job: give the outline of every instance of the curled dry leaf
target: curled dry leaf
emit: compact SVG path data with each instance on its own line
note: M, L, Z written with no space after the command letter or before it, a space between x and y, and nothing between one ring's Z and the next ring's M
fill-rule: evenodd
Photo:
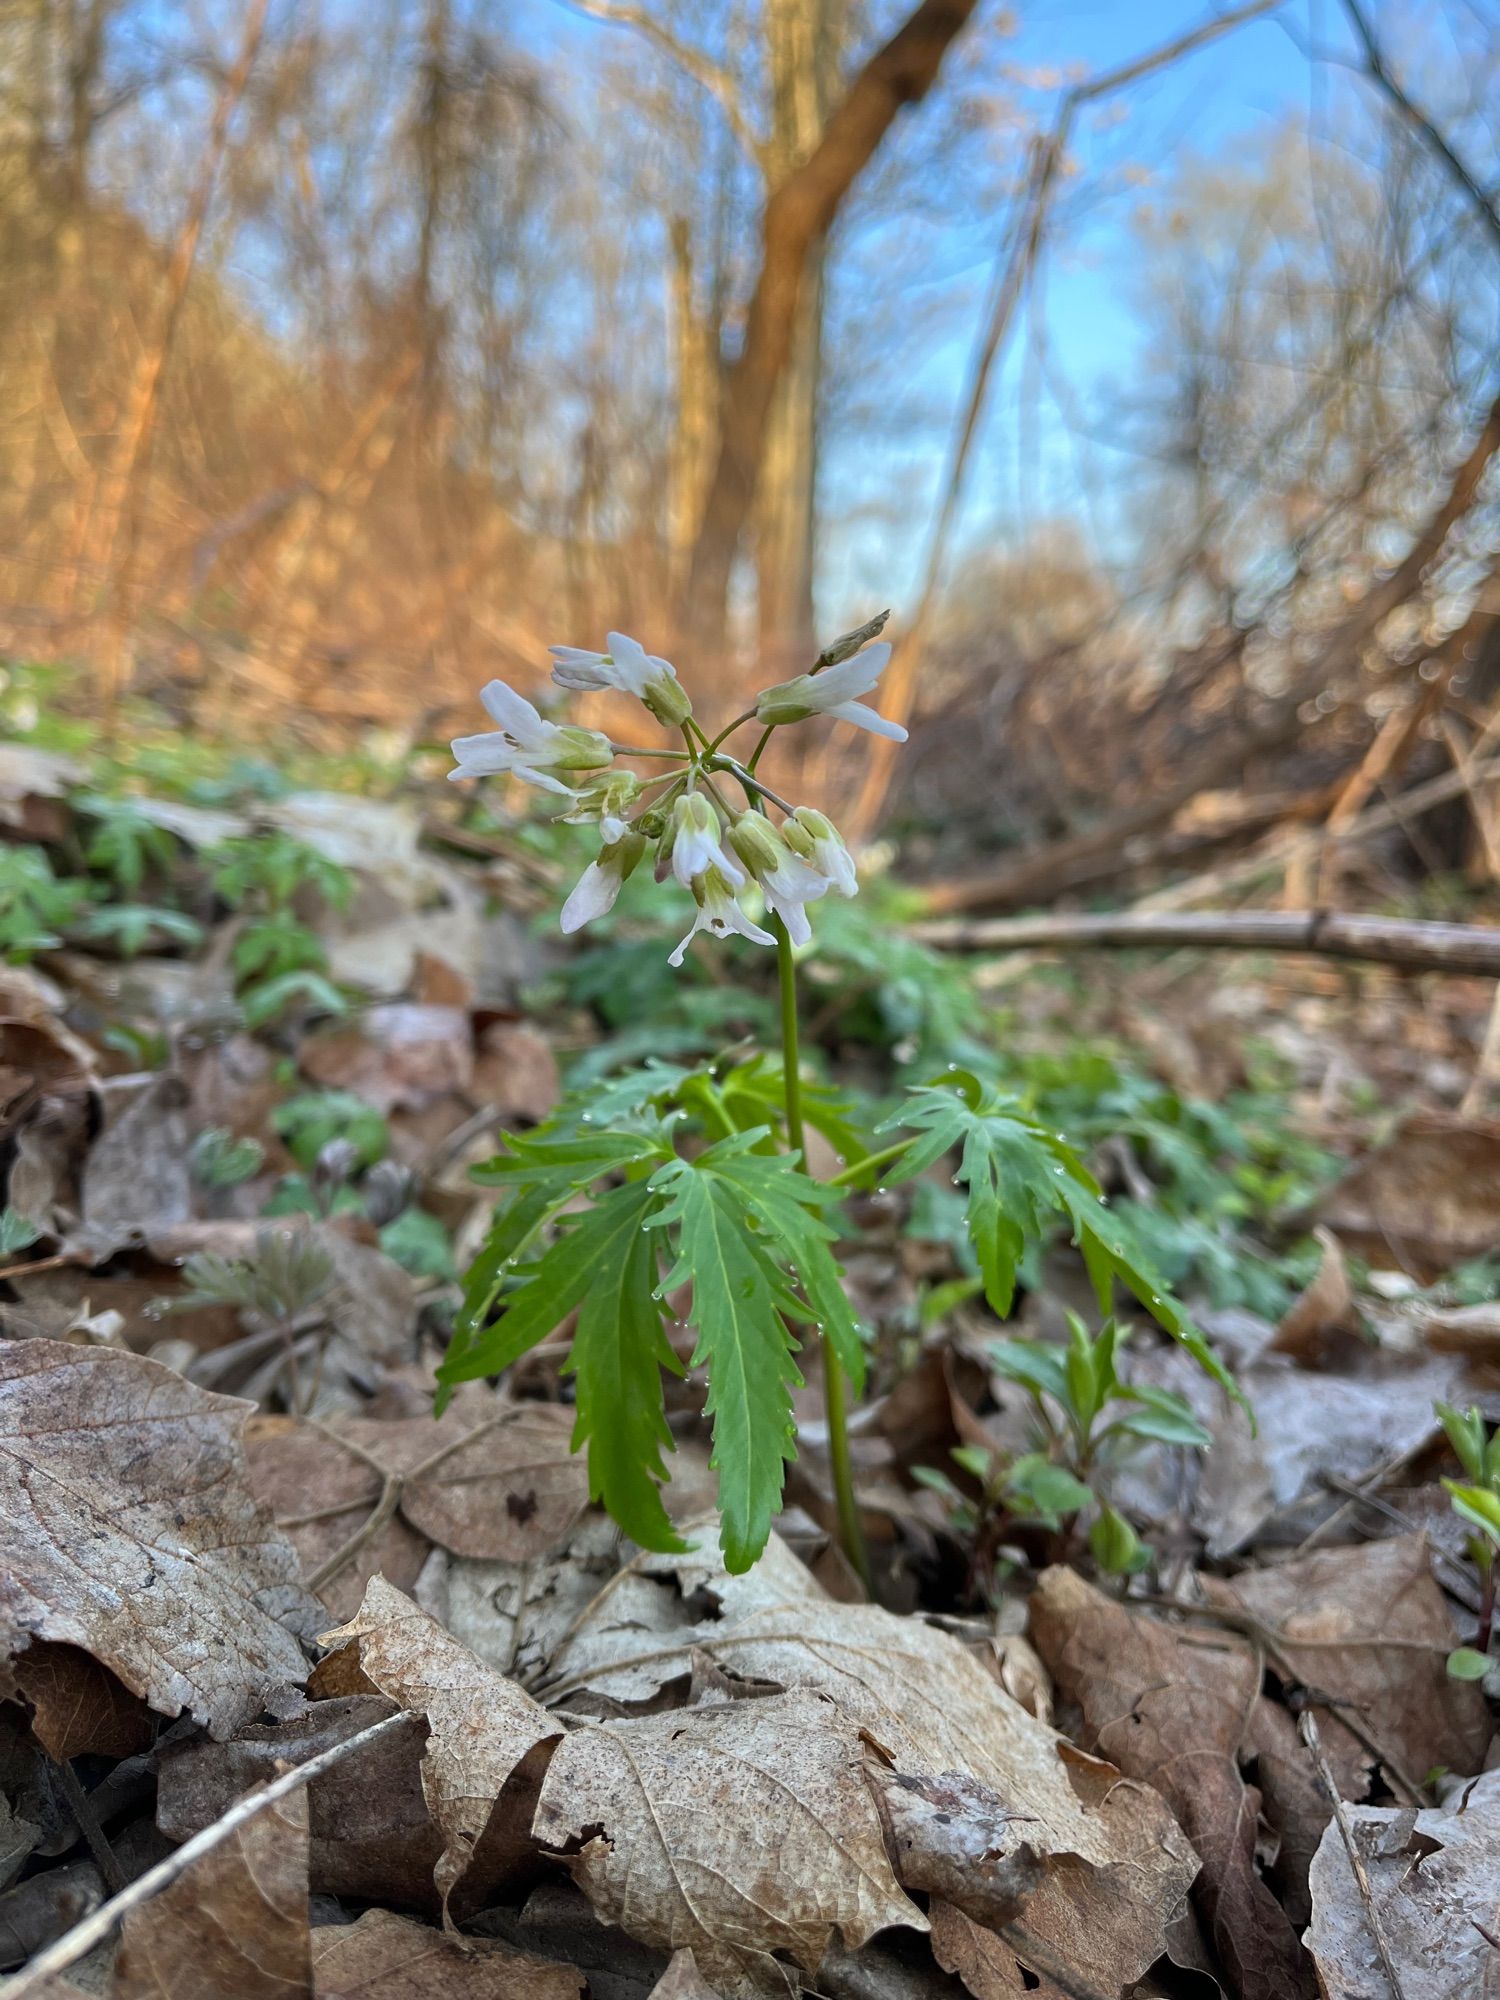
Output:
M926 1929L926 1919L899 1887L887 1856L879 1817L863 1775L859 1729L831 1700L808 1689L787 1694L585 1726L559 1743L542 1789L534 1830L543 1845L572 1854L572 1870L600 1915L647 1943L672 1951L689 1946L706 1978L727 1995L795 1995L799 1982L772 1954L783 1954L809 1972L815 1971L836 1928L853 1948L890 1924Z
M744 1577L726 1575L709 1536L696 1556L644 1560L601 1600L554 1663L553 1690L586 1688L598 1697L644 1703L665 1683L689 1675L694 1645L739 1678L823 1693L888 1754L896 1770L909 1775L967 1773L1030 1822L1027 1838L1050 1865L1026 1909L1027 1928L1058 1956L1102 1988L1137 1981L1163 1949L1166 1928L1179 1912L1199 1863L1160 1797L1146 1785L1124 1780L1113 1766L1080 1753L1022 1708L958 1640L917 1620L829 1599L775 1535L764 1558ZM1007 1975L1018 1993L1026 1983L1011 1953ZM717 1604L719 1617L700 1615Z
M80 1861L32 1875L0 1895L0 1971L18 1967L98 1908L105 1901L106 1890L99 1870L92 1861Z
M445 1840L433 1879L446 1911L457 1890L464 1907L479 1907L531 1854L531 1807L560 1730L546 1712L519 1688L487 1667L409 1599L380 1578L374 1578L354 1619L324 1637L337 1651L317 1668L311 1684L316 1691L337 1694L376 1692L427 1718L430 1732L422 1763L422 1780L430 1811Z
M1346 1810L1350 1836L1362 1860L1379 1927L1406 2000L1492 2000L1500 1991L1500 1951L1495 1942L1495 1916L1500 1907L1500 1772L1490 1772L1458 1791L1443 1811L1422 1811L1356 1806ZM1313 1915L1306 1942L1316 1962L1325 2000L1383 2000L1391 1989L1365 1901L1339 1827L1329 1823L1311 1872Z
M1284 1913L1255 1869L1258 1798L1241 1777L1238 1756L1249 1713L1259 1693L1261 1667L1247 1644L1227 1632L1179 1630L1104 1596L1066 1568L1045 1571L1032 1601L1032 1634L1061 1694L1082 1711L1081 1742L1161 1792L1203 1860L1193 1899L1217 1953L1240 2000L1287 2000L1312 1992L1310 1970Z
M1286 1563L1209 1583L1213 1599L1246 1610L1277 1636L1276 1653L1303 1684L1339 1702L1319 1724L1330 1749L1342 1740L1369 1767L1384 1753L1398 1776L1419 1784L1435 1767L1466 1775L1481 1768L1490 1734L1487 1706L1478 1686L1448 1676L1444 1660L1458 1639L1442 1593L1433 1576L1426 1537L1416 1533L1374 1543L1313 1552ZM1356 1743L1341 1715L1360 1725Z
M1303 1358L1315 1351L1325 1336L1344 1327L1349 1322L1354 1301L1343 1250L1338 1238L1322 1225L1314 1232L1322 1250L1318 1269L1307 1286L1284 1315L1270 1344L1271 1350Z
M304 1793L294 1793L261 1811L124 1919L110 2000L310 2000L313 1992L308 1911L308 1808Z
M429 1813L422 1785L420 1732L395 1730L312 1781L307 1790L310 1819L310 1886L314 1892L364 1901L389 1901L410 1908L437 1911L433 1872L445 1844ZM249 1728L227 1743L198 1740L170 1748L161 1759L156 1821L166 1836L179 1843L213 1823L235 1800L285 1766L301 1764L396 1711L395 1705L379 1695L318 1700L287 1722Z
M582 2000L585 1990L583 1976L572 1968L518 1952L497 1941L465 1937L462 1941L387 1910L372 1909L352 1924L324 1926L313 1933L312 1954L316 2000Z
M124 1352L31 1340L0 1346L0 1515L7 1523L7 1562L0 1574L0 1652L10 1657L38 1638L81 1648L161 1714L187 1709L216 1736L227 1735L261 1708L272 1689L302 1678L306 1666L292 1628L311 1630L317 1614L301 1587L296 1553L248 1491L240 1439L246 1405L197 1389L158 1363Z

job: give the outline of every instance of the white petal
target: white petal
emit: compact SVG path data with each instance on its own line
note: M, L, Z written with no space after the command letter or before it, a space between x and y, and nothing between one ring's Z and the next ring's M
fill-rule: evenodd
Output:
M842 702L826 711L830 716L853 724L874 734L898 742L908 741L908 731L902 726L881 716L877 712L860 702L851 700Z
M700 909L695 915L693 925L669 956L669 964L678 968L682 966L687 948L699 931L705 927L705 913Z
M545 741L546 735L554 726L543 721L535 707L503 681L497 679L487 684L481 692L481 699L488 712L500 726L525 747L534 747Z
M889 661L892 649L890 643L880 643L865 650L813 677L813 685L820 693L820 705L827 711L835 704L871 692Z
M613 906L619 894L623 879L619 870L603 868L597 860L588 865L567 899L560 914L560 928L566 934L571 934L587 923L607 913Z
M806 944L811 939L811 928L803 903L799 899L778 894L767 885L763 891L767 905L783 922L793 945L800 946Z
M555 664L552 670L552 679L555 684L566 689L577 691L588 691L602 689L610 685L608 669L596 663L580 662L567 664L561 663Z
M600 819L600 835L602 843L607 846L614 844L623 838L628 830L628 823L617 815L605 814Z
M853 897L858 891L857 872L852 858L845 847L833 841L823 840L815 844L814 861L833 888L846 897Z
M499 732L483 732L453 739L450 747L459 767L451 776L460 777L499 775L512 769L518 753L514 744Z
M576 793L548 772L525 763L517 763L513 768L513 775L521 781L564 797L571 801L576 800Z
M556 665L570 667L598 667L603 664L604 656L596 651L556 645L547 648Z

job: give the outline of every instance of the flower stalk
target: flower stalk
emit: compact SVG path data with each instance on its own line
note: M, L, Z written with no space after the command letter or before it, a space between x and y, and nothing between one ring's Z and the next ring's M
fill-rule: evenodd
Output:
M676 967L700 931L721 939L732 934L776 950L779 976L786 1144L808 1174L800 1078L795 949L812 939L807 909L828 894L855 895L856 867L832 821L811 807L795 806L756 776L757 765L775 730L826 715L881 737L904 741L905 731L865 705L891 655L889 644L871 644L885 624L884 614L824 649L808 673L759 692L754 703L713 735L699 722L674 666L622 633L610 632L604 652L554 646L552 678L559 687L633 697L662 726L679 734L682 748L623 744L597 731L553 722L502 681L489 682L481 696L498 730L455 740L456 778L508 775L563 798L559 819L597 826L600 848L563 905L561 927L569 933L609 913L625 881L654 846L656 881L674 880L696 906L692 926L669 956ZM821 1341L829 1456L842 1546L868 1591L869 1569L853 1482L848 1433L849 1377L831 1340ZM613 760L618 756L668 760L670 770L647 781ZM735 756L723 746L746 725L759 729L748 758ZM724 794L723 780L740 788L746 808L736 811ZM856 1176L868 1161L834 1178L837 1186Z

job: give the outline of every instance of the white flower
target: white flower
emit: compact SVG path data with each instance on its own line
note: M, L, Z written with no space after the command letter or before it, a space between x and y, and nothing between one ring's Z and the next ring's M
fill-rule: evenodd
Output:
M637 641L620 632L607 633L609 652L602 653L561 646L549 647L553 660L552 677L559 686L573 690L611 690L626 693L642 701L658 720L668 727L678 727L692 712L690 701L678 681L673 664L658 656L649 655Z
M892 653L890 643L879 643L817 674L802 675L763 691L757 698L756 718L771 725L797 722L815 714L827 714L898 742L907 740L907 731L855 698L872 692Z
M693 885L698 909L691 929L669 956L669 963L675 967L681 967L688 946L698 933L705 930L720 938L733 932L761 945L774 946L774 937L754 924L736 901L733 882L718 869L711 866Z
M534 706L499 679L484 687L480 698L500 729L455 739L451 746L457 763L450 780L509 773L530 784L571 798L572 792L551 773L596 768L610 764L613 754L608 739L598 732L544 721Z
M623 838L628 826L624 814L642 790L639 779L629 770L612 769L589 778L574 789L567 809L556 816L557 823L578 824L598 823L602 843L607 846Z
M646 845L645 837L627 832L606 844L597 859L589 864L567 899L560 914L560 928L569 935L612 909L622 886L640 860Z
M836 828L825 815L812 808L800 807L784 823L780 831L785 842L825 884L847 898L857 894L858 882L854 862Z
M722 845L719 815L703 793L686 793L677 800L668 838L671 871L682 886L696 892L696 885L710 869L716 869L733 889L744 886L746 876Z
M781 918L794 945L808 943L812 931L804 905L825 895L831 883L796 855L759 812L746 812L736 821L729 834L730 844L761 890L768 909Z

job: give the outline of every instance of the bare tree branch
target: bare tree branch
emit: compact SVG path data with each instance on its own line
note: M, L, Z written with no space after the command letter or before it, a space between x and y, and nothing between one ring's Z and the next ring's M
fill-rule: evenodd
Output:
M740 108L737 79L708 57L677 38L644 7L629 4L629 0L563 0L573 10L602 21L632 28L654 44L675 66L714 97L744 151L767 176L770 163L769 146Z

